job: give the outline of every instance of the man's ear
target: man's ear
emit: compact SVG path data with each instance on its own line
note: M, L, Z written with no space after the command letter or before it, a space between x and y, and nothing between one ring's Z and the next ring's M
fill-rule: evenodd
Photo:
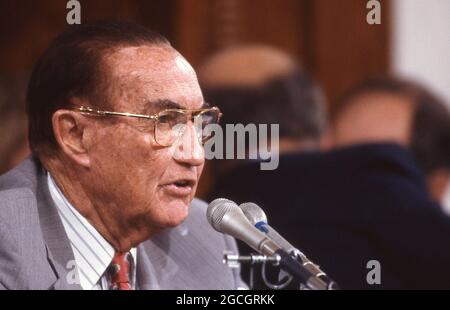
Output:
M86 123L81 114L74 111L61 109L55 112L52 117L52 122L54 135L59 146L64 154L80 165L86 167L90 167L90 158L86 147L85 134L85 127Z
M446 168L438 168L431 172L427 174L427 185L430 193L433 199L438 202L442 201L445 195L446 190L450 183L450 171Z

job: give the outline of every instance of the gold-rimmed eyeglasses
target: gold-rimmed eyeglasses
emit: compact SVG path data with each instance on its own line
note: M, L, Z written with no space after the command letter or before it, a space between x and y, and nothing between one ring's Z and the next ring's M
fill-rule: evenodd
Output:
M218 107L214 107L201 109L165 109L157 113L152 115L128 113L129 112L119 112L96 110L90 107L82 106L73 109L84 114L98 116L116 116L137 118L152 121L154 137L156 143L162 146L171 146L179 137L183 135L189 121L191 121L197 126L198 124L200 128L196 128L199 141L203 144L212 137L212 130L204 130L207 125L218 124L222 115Z

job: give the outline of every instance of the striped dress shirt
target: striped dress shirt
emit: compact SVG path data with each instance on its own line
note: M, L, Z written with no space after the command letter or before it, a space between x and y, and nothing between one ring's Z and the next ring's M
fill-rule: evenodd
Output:
M110 289L109 276L106 271L110 264L115 253L114 249L88 221L71 205L54 181L49 172L48 174L48 185L51 196L57 208L72 248L74 255L78 275L79 283L83 290L105 290ZM132 248L130 251L132 258L130 264L131 269L130 282L132 288L135 289L136 279L136 248Z

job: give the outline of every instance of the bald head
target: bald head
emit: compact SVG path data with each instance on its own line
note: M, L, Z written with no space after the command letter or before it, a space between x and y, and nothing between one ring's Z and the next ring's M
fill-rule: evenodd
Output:
M261 45L253 45L230 48L220 51L206 60L198 71L199 79L206 101L218 106L223 113L222 121L226 124L278 124L280 140L290 140L297 144L317 146L326 127L326 114L325 99L320 88L307 72L303 71L292 57L275 48Z
M333 126L334 145L341 146L363 143L388 142L400 144L406 146L409 144L413 124L415 105L410 98L401 95L378 91L361 94L355 97L349 102L345 106L334 119Z
M199 78L203 85L210 87L259 87L271 80L291 74L298 68L298 64L290 56L275 48L259 45L252 45L250 46L245 46L229 48L216 54L207 60L199 69Z

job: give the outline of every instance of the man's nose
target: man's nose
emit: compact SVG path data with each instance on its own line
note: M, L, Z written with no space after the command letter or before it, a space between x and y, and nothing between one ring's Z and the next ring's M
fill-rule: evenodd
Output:
M181 163L187 164L191 166L198 166L203 164L205 158L204 149L200 141L202 140L197 137L202 133L196 131L197 130L191 121L185 125L186 127L181 137L175 142L174 147L174 159Z

